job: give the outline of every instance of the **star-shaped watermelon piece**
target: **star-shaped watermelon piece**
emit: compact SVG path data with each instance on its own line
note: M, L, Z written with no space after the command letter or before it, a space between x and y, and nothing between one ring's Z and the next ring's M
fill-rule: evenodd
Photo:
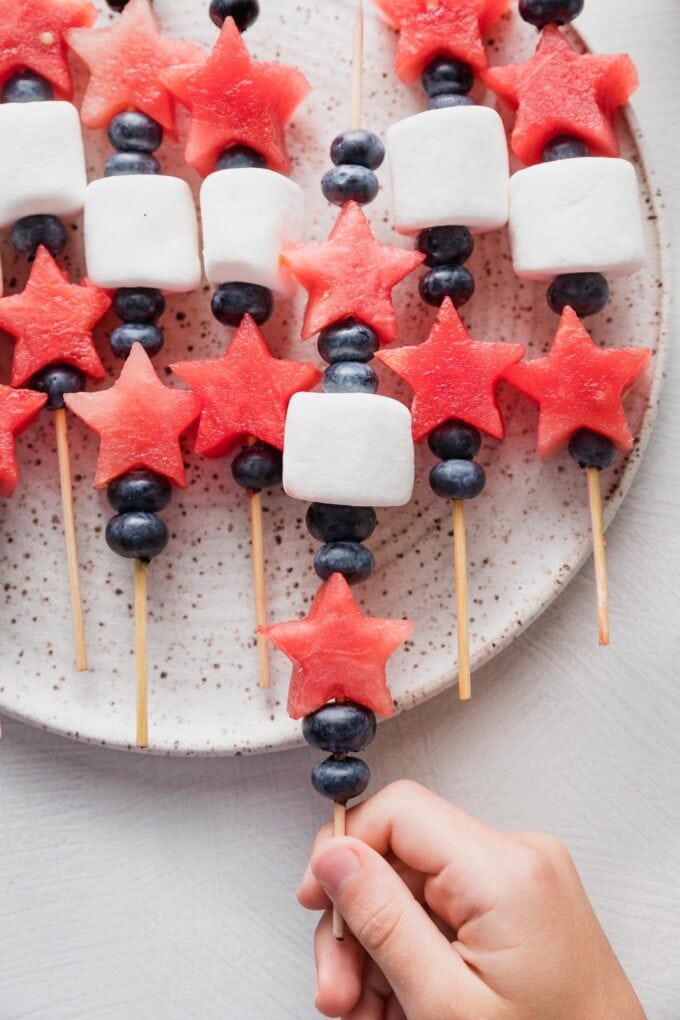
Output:
M246 145L264 156L270 168L286 174L291 167L285 140L285 128L298 106L310 91L310 84L300 70L275 63L258 62L252 59L232 17L226 18L219 37L204 66L176 66L165 70L160 78L178 100L190 110L191 122L186 151L186 159L203 177L214 171L218 156L225 148L235 145Z
M270 625L259 630L294 663L288 702L288 714L295 719L302 718L333 699L352 700L386 717L393 713L393 705L386 679L386 661L412 633L413 623L408 620L372 618L362 613L344 577L337 573L320 587L307 617L303 620Z
M514 152L527 165L540 162L545 145L559 135L575 136L586 142L595 155L614 157L619 155L619 145L613 124L617 109L626 103L638 84L637 72L631 58L627 54L609 55L576 53L558 26L550 25L544 29L536 53L524 63L488 69L482 76L487 85L518 112L511 140Z
M521 344L498 342L483 342L472 340L451 301L448 297L443 303L428 339L422 344L379 353L375 355L412 387L414 394L411 412L414 441L422 439L445 421L457 418L499 440L504 437L504 425L497 401L496 390L507 369L522 360L526 349Z
M105 28L72 29L65 34L69 45L87 65L91 76L82 102L81 115L83 123L90 128L105 128L116 115L130 108L136 109L154 119L175 138L175 105L172 95L161 79L163 70L178 64L200 64L205 62L205 53L201 48L182 40L166 38L160 33L150 0L130 0L113 26Z
M172 365L172 369L196 394L202 409L196 445L196 452L212 458L225 456L252 436L282 450L283 446L286 413L290 399L297 392L310 389L318 383L322 375L313 364L278 359L272 356L262 335L251 317L246 316L223 356L217 359L183 362Z
M162 384L141 344L135 343L118 379L111 388L99 392L66 394L64 398L68 407L101 437L94 485L101 489L121 475L136 469L144 468L163 476L176 486L186 487L186 480L180 438L198 418L201 409L199 400L193 393L169 388Z
M629 452L633 444L633 438L622 405L622 398L647 368L651 355L649 349L637 348L602 349L596 346L573 309L565 307L551 351L546 356L510 367L504 375L510 383L539 407L537 451L541 458L546 459L563 447L578 430L587 429L607 437L622 452Z
M355 202L346 202L327 241L308 245L298 244L285 249L281 258L309 294L302 332L303 339L307 339L331 324L349 318L354 318L369 326L376 334L381 345L391 343L397 335L397 323L391 295L394 287L422 263L425 256L421 253L382 244L375 239L362 208Z
M47 401L47 395L28 390L20 390L4 385L0 385L0 496L7 498L13 495L19 480L19 472L15 452L15 438L33 423Z
M51 364L65 363L75 367L94 380L102 380L105 373L94 344L93 329L110 307L111 299L107 291L94 285L85 277L80 285L70 283L66 271L59 266L44 246L38 249L24 292L0 299L0 327L13 337L15 341L12 371L12 386L21 386L37 372Z
M66 57L67 52L64 35L68 29L91 25L98 14L95 5L87 0L4 0L0 14L0 86L17 71L27 69L47 79L61 98L68 99L72 96L72 83Z

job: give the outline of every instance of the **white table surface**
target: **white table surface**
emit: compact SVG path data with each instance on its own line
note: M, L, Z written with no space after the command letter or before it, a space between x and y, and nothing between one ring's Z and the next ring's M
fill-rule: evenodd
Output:
M255 758L228 760L157 759L91 749L5 719L0 754L0 1020L299 1020L313 1016L312 918L298 908L293 894L314 833L326 811L309 786L309 769L318 756L308 749ZM600 652L593 644L593 580L588 567L535 626L475 677L475 700L464 710L449 693L383 726L369 756L375 788L403 775L421 781L498 827L546 829L568 842L604 925L653 1020L680 1018L680 758L678 578L680 372L672 358L661 414L644 465L608 536L614 646ZM680 7L677 0L588 0L581 24L599 50L631 52L643 79L635 104L647 139L648 153L668 208L673 241L680 248Z

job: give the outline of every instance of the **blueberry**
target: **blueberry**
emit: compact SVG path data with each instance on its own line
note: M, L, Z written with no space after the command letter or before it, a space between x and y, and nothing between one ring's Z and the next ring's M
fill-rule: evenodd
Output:
M422 300L431 305L440 306L446 297L450 297L456 309L465 304L473 294L475 289L475 282L471 273L463 265L452 265L448 266L440 265L433 268L420 280L419 289Z
M431 450L436 456L443 460L472 460L479 451L481 444L481 437L479 431L475 428L457 420L449 420L433 430L428 437L428 443Z
M106 0L109 7L113 10L117 12L121 12L125 7L130 0Z
M431 471L429 479L431 487L435 494L443 498L451 500L458 499L471 499L480 495L484 488L486 479L483 468L476 461L464 459L456 460L451 459L439 462Z
M11 240L14 248L29 259L33 259L39 246L43 245L55 259L64 249L68 240L68 233L62 221L56 216L43 214L26 216L16 221L12 227Z
M163 139L163 127L153 119L145 114L134 110L130 110L121 113L114 117L110 123L108 131L108 136L112 146L119 151L153 153L161 146Z
M365 130L350 130L338 135L331 144L330 154L332 162L336 165L349 164L361 166L371 170L376 170L383 162L385 155L385 149L381 140L372 132Z
M359 507L343 506L332 504L312 503L308 509L306 517L307 528L312 536L319 541L330 543L341 541L354 542L362 542L370 537L377 526L377 515L372 507Z
M124 175L153 175L161 173L161 168L157 159L151 154L144 152L134 152L125 151L114 153L107 158L104 170L105 177Z
M317 552L314 559L314 570L323 581L327 580L335 573L341 573L349 585L361 583L369 578L375 567L375 560L373 554L364 546L357 542L340 541L326 543Z
M222 170L244 168L267 168L267 162L265 157L255 150L245 145L235 145L229 147L222 151L217 161L216 170Z
M552 139L544 148L542 154L542 161L547 162L575 158L584 158L590 156L590 150L586 142L574 136L560 135Z
M566 306L570 306L580 318L587 317L598 313L606 307L609 299L609 286L607 280L602 274L594 272L586 273L563 274L555 278L548 289L547 296L548 304L555 313L560 314Z
M474 240L469 230L463 226L439 226L426 229L420 232L417 238L417 249L426 256L425 264L431 267L442 265L462 264L470 258L474 249Z
M228 16L233 18L239 31L243 32L254 23L259 14L259 3L255 0L211 0L209 10L210 18L220 29Z
M150 323L156 321L163 313L165 309L165 300L161 291L154 288L121 288L116 291L114 299L114 309L117 316L126 323Z
M107 525L105 535L107 543L113 552L125 558L137 559L148 562L164 550L169 540L168 528L164 521L154 513L137 511L120 514L110 519Z
M152 471L145 469L137 469L120 476L109 484L107 493L110 504L120 515L136 511L155 513L163 510L170 504L172 496L172 485L166 478Z
M65 408L65 403L63 397L65 393L81 392L85 387L85 376L81 371L71 365L63 364L53 364L37 372L30 380L29 387L38 392L48 394L48 400L46 406L50 411Z
M568 445L569 453L581 468L595 468L601 471L611 466L616 459L617 453L615 446L608 438L598 433L583 429L576 433L571 439Z
M440 56L431 61L426 67L422 75L422 82L424 90L429 97L444 94L465 94L469 92L474 82L474 73L470 65L452 58Z
M367 764L361 759L353 757L348 757L340 759L330 757L318 763L312 768L312 785L317 793L329 799L342 804L353 798L360 796L368 787L370 780L370 770Z
M232 474L238 485L245 489L255 492L280 485L282 480L282 452L263 442L258 442L242 450L234 459L232 466Z
M366 325L351 318L333 324L325 328L319 335L318 344L319 353L323 360L330 364L343 361L366 362L370 360L378 349L379 343L376 334Z
M274 304L272 292L267 288L254 284L234 282L220 285L215 291L212 297L211 304L212 313L219 322L225 325L238 326L246 314L250 314L258 325L263 323L269 319L273 311Z
M376 716L370 709L353 702L338 702L327 704L304 718L302 725L303 735L307 743L319 749L335 754L360 751L369 746L375 737L376 729Z
M472 106L477 105L475 101L470 95L454 94L447 94L443 93L429 98L427 106L428 110L432 110L463 106Z
M359 392L373 394L377 391L379 382L377 374L369 364L361 362L342 361L329 365L326 369L323 376L323 388L326 393Z
M377 195L379 188L378 180L374 172L360 165L343 165L334 167L326 173L322 179L322 190L324 195L329 202L340 206L351 200L363 205L372 202Z
M134 343L140 343L148 355L153 358L164 346L164 334L162 329L152 323L138 323L126 322L112 331L109 338L110 349L115 356L124 360L128 357L131 352Z
M583 9L584 0L519 0L519 13L524 20L540 29L551 23L562 25L571 21L579 15Z
M7 103L18 103L42 101L50 101L55 97L51 83L41 76L28 70L18 72L6 81L2 88L1 101Z

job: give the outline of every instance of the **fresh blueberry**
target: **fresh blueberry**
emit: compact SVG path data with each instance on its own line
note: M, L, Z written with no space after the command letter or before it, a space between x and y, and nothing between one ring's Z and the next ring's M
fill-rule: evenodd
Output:
M439 265L429 270L427 274L421 278L419 286L420 295L425 302L431 305L440 306L446 297L450 298L456 308L461 307L471 298L475 289L475 282L471 273L463 265Z
M120 514L135 512L159 513L170 504L172 496L172 486L168 479L152 471L145 469L137 469L118 477L109 484L107 493L110 504Z
M235 457L232 463L232 474L238 485L245 489L255 492L280 485L282 480L282 452L263 442L258 441L251 446L244 449Z
M235 282L220 285L214 292L211 302L212 315L223 325L238 326L246 314L250 314L258 325L267 321L273 312L274 304L272 292L268 289L262 286L246 283Z
M42 101L50 101L55 97L51 83L41 76L29 70L24 70L18 72L6 81L2 89L1 98L2 103L20 103Z
M64 249L68 240L68 234L63 222L57 217L52 215L38 214L24 217L14 223L11 233L11 241L14 248L21 254L32 260L41 244L46 248L55 259Z
M154 288L121 288L116 291L114 299L114 309L117 316L126 323L148 323L155 322L163 313L165 309L165 300L161 291Z
M367 764L361 759L349 756L345 758L338 759L331 756L323 761L316 763L312 770L312 785L317 793L335 802L344 804L349 800L359 796L367 789L370 781L370 770Z
M267 168L267 162L265 157L255 150L245 145L235 145L224 149L218 158L216 168L218 171L230 169L247 168Z
M542 160L545 162L557 161L575 158L584 158L590 156L590 150L586 142L574 136L560 135L552 139L544 148L542 154Z
M307 743L321 750L336 754L360 751L369 746L376 734L376 716L370 709L350 701L344 702L329 703L304 718L302 724L303 736Z
M65 408L64 394L69 393L81 392L85 387L85 376L81 371L71 365L63 364L52 364L41 370L32 377L28 387L34 390L48 395L48 400L46 406L50 411Z
M331 160L336 166L346 164L356 165L375 170L382 164L385 156L385 148L379 137L367 130L350 130L338 135L332 142L330 152Z
M422 82L424 90L429 97L444 94L467 94L472 87L474 80L474 73L470 65L452 58L440 56L431 61L426 67L422 76Z
M361 583L369 578L375 567L375 560L373 554L364 546L356 542L339 541L326 543L317 552L314 559L314 570L323 581L327 580L335 573L341 573L349 585Z
M476 105L475 99L468 95L443 93L429 98L427 106L428 110L445 109L445 108Z
M121 12L125 7L130 0L106 0L109 7L116 12Z
M308 509L306 517L307 528L312 536L320 542L331 543L342 541L359 543L369 538L377 526L377 515L372 507L359 507L343 506L332 504L312 503Z
M464 459L456 460L451 459L439 462L432 470L429 477L430 485L436 495L450 500L477 498L484 489L486 480L483 468L476 461Z
M326 369L323 376L323 388L326 393L356 392L373 394L377 391L379 382L377 374L371 366L363 362L340 361L330 365Z
M351 200L363 205L369 203L374 200L378 193L379 187L378 179L372 170L359 165L343 165L334 167L327 172L322 179L322 190L324 195L329 202L341 206Z
M128 358L135 343L140 343L150 358L160 352L164 344L164 331L153 323L138 323L126 322L114 329L109 336L110 349L115 356L124 360Z
M125 558L137 559L148 562L164 550L169 540L169 533L166 523L154 513L135 511L118 515L110 519L107 525L105 535L107 543L113 552Z
M519 0L519 13L524 20L540 29L551 23L562 25L574 20L583 10L584 0Z
M457 420L449 420L433 430L428 437L428 444L433 453L442 460L472 460L479 451L481 444L481 437L479 431L475 428Z
M105 177L110 177L122 175L153 175L161 173L161 166L157 159L151 154L144 152L136 152L124 151L114 153L107 158L104 170Z
M601 434L584 429L576 433L571 439L568 445L569 453L582 469L595 468L601 471L611 466L616 459L617 453L615 446L608 438Z
M417 249L426 256L425 264L431 267L442 265L462 264L470 258L474 249L474 240L469 230L463 226L439 226L426 229L420 232L417 238Z
M211 0L209 11L211 19L220 29L227 17L233 18L239 31L243 32L254 23L259 14L259 3L255 0Z
M325 328L319 335L318 344L319 353L323 360L330 364L344 361L369 362L378 349L379 343L375 332L364 324L351 318L333 324Z
M163 138L163 127L153 119L145 114L134 110L130 110L121 113L114 117L109 126L108 135L112 146L119 151L153 153L161 146Z
M597 314L605 308L609 299L609 286L607 280L602 274L594 272L586 273L563 274L556 277L552 282L547 293L548 304L555 313L560 314L566 306L570 306L576 313L581 318Z

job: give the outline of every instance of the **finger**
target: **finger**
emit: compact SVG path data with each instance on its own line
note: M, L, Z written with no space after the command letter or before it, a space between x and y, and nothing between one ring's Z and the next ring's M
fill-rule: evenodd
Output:
M317 990L315 1005L322 1014L331 1017L343 1016L351 1011L360 999L362 992L362 979L365 957L365 951L349 932L341 943L332 936L332 914L329 909L324 914L317 927L315 934L314 945L317 973Z
M342 1020L384 1020L388 1020L392 1003L396 1001L391 988L381 970L371 958L367 957L363 975L363 985L361 997L352 1011L344 1016Z
M298 902L307 910L325 910L330 906L331 902L328 896L315 878L309 865L297 891ZM401 861L392 853L388 853L385 858L406 885L418 902L424 902L424 889L426 876L422 873L410 868ZM320 852L322 847L332 838L332 831L321 840L317 840L310 856L310 860Z

